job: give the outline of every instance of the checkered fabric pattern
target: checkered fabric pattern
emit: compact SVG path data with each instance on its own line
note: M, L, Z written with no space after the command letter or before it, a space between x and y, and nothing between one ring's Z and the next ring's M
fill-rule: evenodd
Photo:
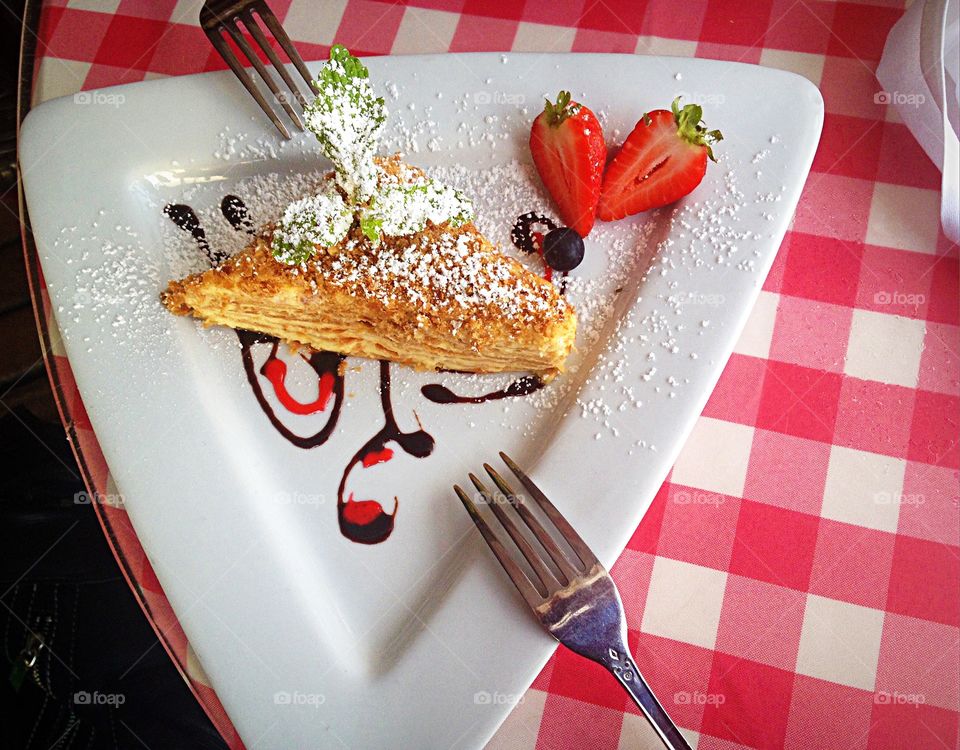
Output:
M960 714L960 445L960 317L958 313L958 249L938 229L939 175L891 108L877 101L874 71L889 29L903 13L900 0L827 3L815 0L616 0L418 0L410 2L271 0L271 4L307 59L323 57L335 40L364 55L477 50L610 51L722 58L793 70L820 87L827 105L823 137L792 226L734 354L670 476L613 571L625 601L631 643L642 670L699 750L742 748L957 748ZM198 0L71 0L47 3L40 31L37 99L125 82L224 68L197 25ZM601 669L560 649L490 744L495 748L643 748L657 745L640 714ZM196 661L121 507L101 502L100 515L122 567L162 640L231 746L241 743ZM110 476L79 399L50 317L51 367L90 483L110 499Z

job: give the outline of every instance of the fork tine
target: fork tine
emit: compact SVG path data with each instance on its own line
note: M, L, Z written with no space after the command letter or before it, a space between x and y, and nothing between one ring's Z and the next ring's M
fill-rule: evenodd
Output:
M596 557L585 542L544 494L535 484L517 465L508 455L501 451L498 455L517 477L550 520L583 563L585 570L589 569L599 562Z
M309 72L302 58L294 46L289 37L273 13L265 3L258 3L256 9L259 16L281 46L291 61L300 73L314 94L319 94L319 90Z
M544 595L548 595L557 589L559 583L543 562L540 556L520 530L516 524L492 496L484 485L474 474L470 473L469 478L476 488L483 496L489 506L501 524L506 530L530 565L542 585Z
M301 91L290 75L287 69L271 45L254 17L252 9L248 8L241 16L244 24L260 47L265 53L290 91L296 98L302 106L306 107L307 103Z
M522 498L518 497L509 484L490 465L485 463L484 468L502 493L506 496L536 538L546 550L565 578L564 584L568 584L581 573L586 571L578 571L557 544L551 535L531 512Z
M280 91L269 72L238 29L235 18L223 24L235 42L286 112L289 117L299 129L303 131L303 125L298 115Z
M459 485L455 485L454 490L474 522L486 542L520 593L531 608L535 608L542 603L544 597L539 594L524 572L509 555L495 533L481 516L475 505Z
M228 45L222 35L219 27L205 28L208 37L214 47L248 92L256 101L264 112L278 129L284 138L290 139L291 135L286 127L260 91Z

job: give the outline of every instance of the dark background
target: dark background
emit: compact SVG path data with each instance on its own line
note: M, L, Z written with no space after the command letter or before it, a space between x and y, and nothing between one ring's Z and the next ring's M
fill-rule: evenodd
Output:
M155 636L121 574L86 495L52 397L30 299L20 232L16 170L16 103L22 18L25 2L0 2L0 551L0 637L3 641L0 669L0 748L221 748L225 747Z
M16 106L21 20L24 2L0 4L0 354L0 403L3 407L0 417L8 415L10 409L26 407L47 419L56 419L56 414L42 360L39 339L36 332L26 279L19 229L15 167Z

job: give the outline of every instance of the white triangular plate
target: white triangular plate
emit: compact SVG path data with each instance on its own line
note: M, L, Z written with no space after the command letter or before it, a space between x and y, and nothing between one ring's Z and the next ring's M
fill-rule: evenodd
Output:
M327 443L311 449L295 447L270 425L246 379L236 334L171 316L156 299L168 280L205 264L197 244L162 213L167 202L193 206L213 248L233 250L245 242L218 210L224 195L243 197L255 222L266 221L302 175L325 167L306 134L285 145L229 72L139 83L50 102L32 111L24 125L20 155L30 213L50 296L84 403L139 538L208 676L246 744L258 747L477 747L490 737L556 645L535 624L450 490L502 449L526 466L606 564L613 562L642 518L725 364L786 230L812 160L822 124L822 97L808 81L786 72L727 62L618 55L480 54L370 59L371 78L391 109L384 151L395 149L473 194L482 230L508 246L512 221L527 210L554 214L529 166L528 127L546 96L565 88L600 114L609 142L622 140L645 110L667 106L678 93L703 104L708 124L726 135L702 185L675 209L596 228L587 241L587 261L571 275L569 294L583 318L570 371L533 396L476 404L436 404L423 397L420 386L439 382L460 393L477 394L503 387L510 378L418 373L390 365L392 406L399 430L428 432L436 442L431 456L416 459L393 442L394 460L349 472L346 491L399 506L392 535L379 545L354 544L341 534L336 513L337 488L349 460L384 424L378 363L350 360L338 423ZM316 394L316 378L302 360L280 353L290 364L289 391L304 402ZM267 399L289 429L304 435L320 430L331 410L309 416L286 415L267 386ZM261 344L251 351L256 369L270 350Z

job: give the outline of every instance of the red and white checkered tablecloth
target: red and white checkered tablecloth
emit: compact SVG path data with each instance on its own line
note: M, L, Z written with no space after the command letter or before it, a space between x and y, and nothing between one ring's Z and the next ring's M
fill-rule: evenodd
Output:
M823 137L795 217L745 332L683 453L613 571L626 604L631 644L654 688L699 750L739 748L957 748L960 716L960 446L960 334L958 249L938 229L939 175L891 108L875 102L875 69L888 31L903 12L899 0L826 3L818 0L584 0L414 0L410 2L270 0L306 59L321 58L335 41L362 55L481 50L613 51L707 57L749 62L797 71L819 85L827 105ZM46 4L40 34L37 100L119 83L224 68L197 24L199 0L63 0ZM636 709L601 669L560 649L490 744L497 748L636 748L657 746ZM232 747L242 746L198 664L115 496L109 474L60 349L55 321L49 315L50 364L87 476L105 500L97 508L125 573L169 652Z

